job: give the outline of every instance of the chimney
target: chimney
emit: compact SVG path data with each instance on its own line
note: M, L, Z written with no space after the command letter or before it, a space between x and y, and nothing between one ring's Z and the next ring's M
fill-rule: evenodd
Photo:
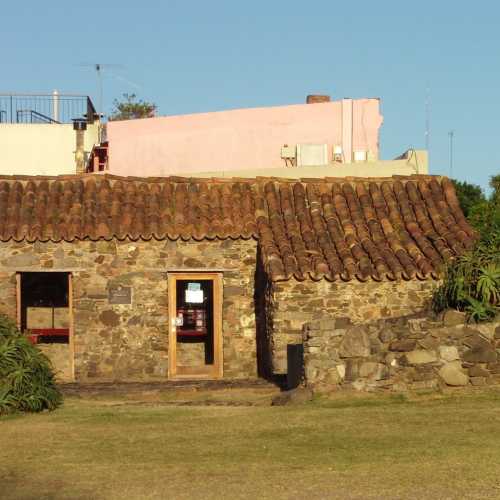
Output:
M310 95L307 95L306 102L308 104L321 103L330 102L331 100L330 96L328 95L323 95L314 94Z
M85 132L87 127L87 123L85 119L73 119L73 128L76 133L75 163L76 167L76 173L81 174L85 173L85 161L84 144L84 140Z

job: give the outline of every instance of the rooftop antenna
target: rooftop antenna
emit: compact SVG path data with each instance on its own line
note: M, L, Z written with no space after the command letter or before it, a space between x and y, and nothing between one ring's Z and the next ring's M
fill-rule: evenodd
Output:
M88 63L82 64L80 66L93 68L96 72L98 83L98 96L97 111L100 118L104 117L104 108L103 85L103 70L109 70L123 68L123 66L118 64L98 63Z
M431 108L430 91L430 87L428 84L426 88L425 107L425 148L427 151L429 157L430 137L430 118Z
M450 161L449 168L449 174L450 178L453 178L453 148L454 130L450 130L448 133L449 139L449 163Z

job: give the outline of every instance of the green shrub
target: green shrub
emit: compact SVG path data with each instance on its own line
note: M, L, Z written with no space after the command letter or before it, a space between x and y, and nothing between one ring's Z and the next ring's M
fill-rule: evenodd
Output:
M55 409L62 401L61 393L56 386L50 360L19 331L13 322L4 316L0 316L0 415L17 411L38 412L46 409L51 410Z
M439 312L447 308L452 308L467 312L469 319L476 321L483 321L491 319L498 314L500 307L500 174L490 178L491 195L487 198L481 192L477 192L477 187L466 183L454 182L462 208L466 214L469 222L478 233L478 242L473 250L457 258L446 266L443 283L435 292L433 298L433 307L435 311Z
M435 292L433 298L433 307L436 312L451 308L467 312L469 318L477 322L492 319L499 312L500 300L500 253L498 247L489 243L479 242L474 250L463 255L447 265L442 285Z

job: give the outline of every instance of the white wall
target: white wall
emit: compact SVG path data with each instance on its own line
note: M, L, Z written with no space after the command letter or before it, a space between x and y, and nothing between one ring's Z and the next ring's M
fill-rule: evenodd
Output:
M76 139L76 134L72 124L0 124L0 175L50 175L73 174L76 170L74 155ZM85 134L85 151L89 152L98 139L98 122L88 125Z

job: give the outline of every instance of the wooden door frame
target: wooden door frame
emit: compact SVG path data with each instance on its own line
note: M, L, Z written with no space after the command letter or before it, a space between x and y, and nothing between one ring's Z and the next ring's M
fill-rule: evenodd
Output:
M168 339L169 343L168 350L168 379L219 379L223 377L223 349L222 326L222 308L223 286L222 273L218 272L167 272L168 286L168 324L169 332ZM204 280L213 282L213 336L214 361L212 367L209 373L201 375L191 375L177 374L177 356L176 358L177 344L175 320L177 307L176 300L176 282L179 280Z
M69 346L70 366L71 380L75 381L74 344L74 325L73 302L73 275L71 271L51 271L31 270L29 271L16 271L16 322L18 329L21 329L22 317L22 307L21 284L22 274L30 272L37 273L63 272L68 275L68 298L69 320Z
M22 317L22 308L21 285L21 272L16 272L16 321L17 327L20 331L21 329Z
M68 297L69 319L69 344L70 366L71 380L75 381L75 357L74 334L74 325L73 302L73 274L70 272L68 272Z

